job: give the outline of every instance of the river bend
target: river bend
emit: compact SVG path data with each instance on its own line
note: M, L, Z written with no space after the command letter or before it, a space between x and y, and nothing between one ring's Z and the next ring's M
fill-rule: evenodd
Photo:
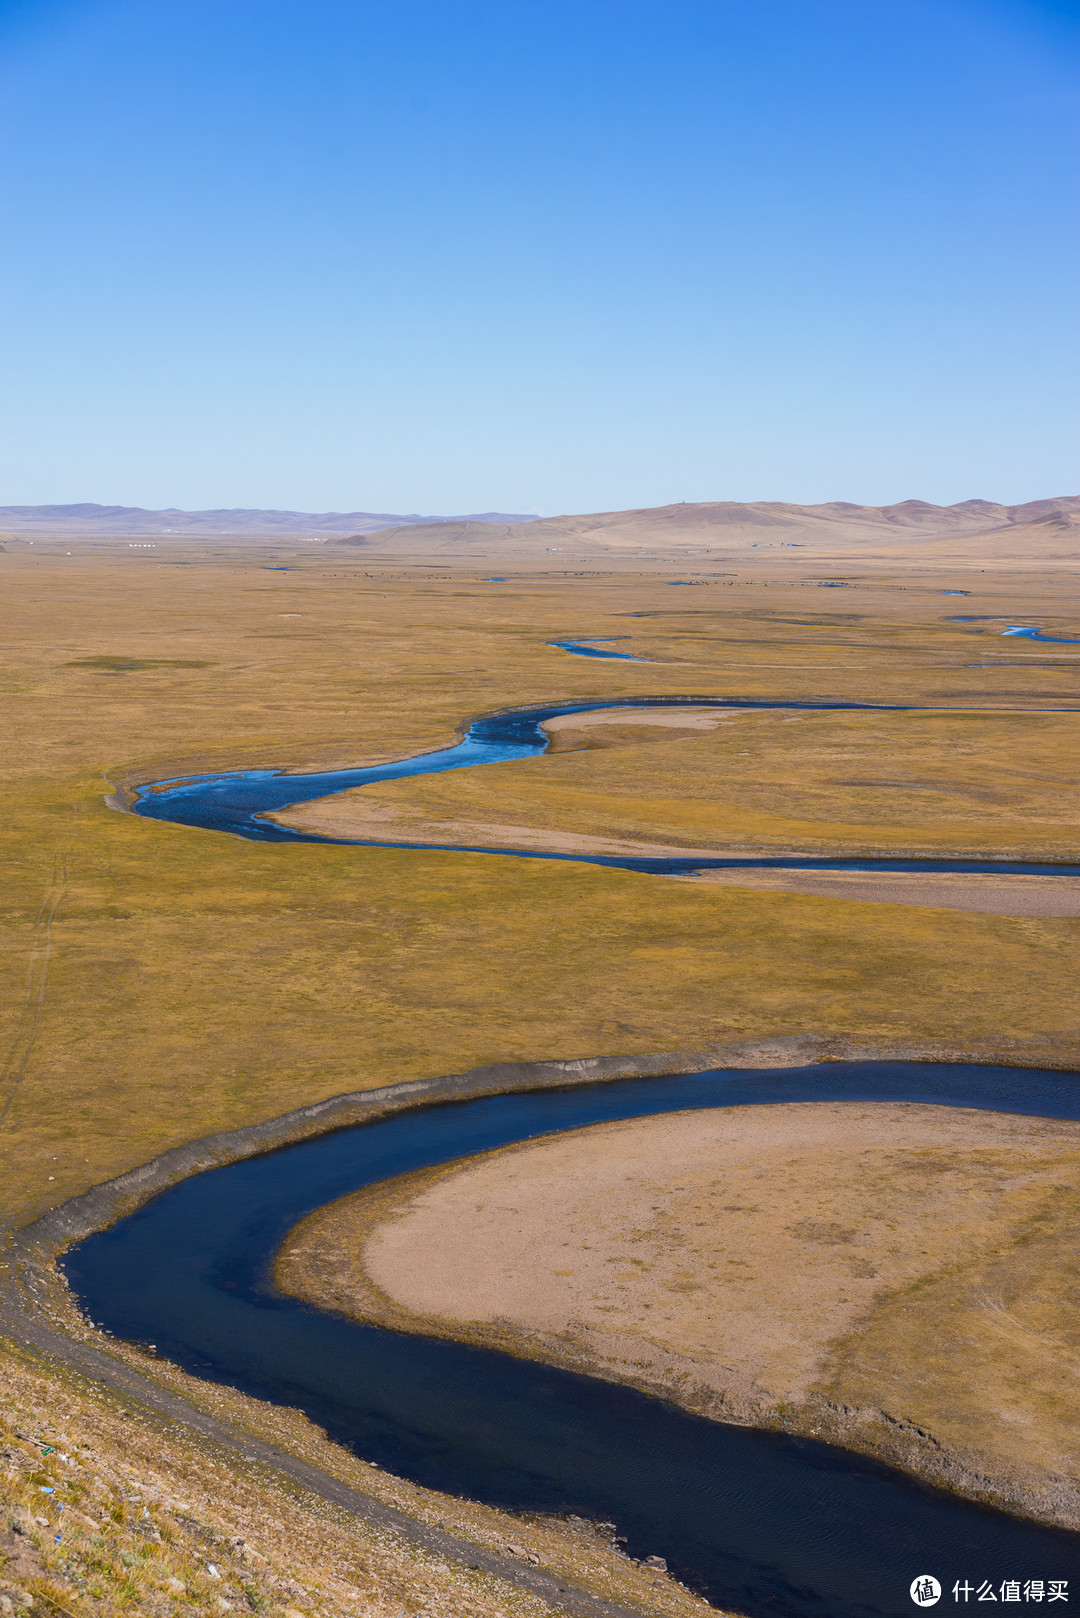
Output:
M632 1555L664 1554L675 1573L719 1604L758 1618L896 1618L912 1610L907 1586L920 1573L932 1572L949 1590L956 1579L1080 1578L1080 1537L1028 1523L924 1487L880 1465L815 1441L704 1420L628 1388L484 1349L362 1325L276 1293L270 1273L276 1249L297 1220L335 1198L395 1175L571 1127L693 1108L813 1100L914 1101L1080 1118L1080 1075L942 1064L839 1063L771 1072L735 1070L508 1095L422 1109L337 1132L192 1177L69 1252L63 1263L69 1282L92 1320L120 1337L149 1344L189 1372L301 1410L357 1453L421 1484L516 1510L570 1511L618 1523Z
M897 1062L850 1062L768 1072L735 1070L508 1095L429 1107L346 1129L194 1176L70 1251L62 1262L74 1292L94 1321L119 1337L148 1344L193 1374L302 1410L357 1453L421 1484L517 1510L569 1511L617 1522L632 1555L663 1554L674 1572L718 1604L761 1618L896 1618L913 1610L907 1587L916 1575L933 1573L949 1593L955 1580L1068 1579L1080 1595L1080 1536L1038 1526L938 1492L862 1458L811 1440L708 1421L631 1389L476 1347L365 1326L280 1295L270 1279L274 1254L290 1227L317 1207L378 1180L559 1130L688 1108L813 1100L914 1101L1080 1118L1080 1075L1007 1068ZM371 782L532 756L545 748L544 718L605 707L648 705L641 698L539 707L477 719L455 747L373 768L293 775L262 769L192 776L140 790L137 813L262 841L329 842L258 818L264 813ZM522 857L556 858L651 872L778 864L824 869L1011 871L1054 874L1078 867L1033 862L814 858L643 859L484 850ZM872 704L731 701L728 706L897 711ZM700 698L692 705L722 707L723 699Z
M660 697L550 704L483 716L470 723L462 740L450 747L377 766L330 771L287 774L279 770L261 769L192 775L136 788L134 810L141 815L265 842L335 842L358 846L488 853L518 858L569 861L663 875L685 874L706 869L782 867L792 869L898 872L910 871L1044 875L1077 874L1080 864L982 859L815 856L682 856L664 857L570 854L543 850L332 838L296 830L261 817L362 785L538 756L549 746L542 725L550 717L608 709L676 706L765 710L891 712L912 711L913 706L827 701Z

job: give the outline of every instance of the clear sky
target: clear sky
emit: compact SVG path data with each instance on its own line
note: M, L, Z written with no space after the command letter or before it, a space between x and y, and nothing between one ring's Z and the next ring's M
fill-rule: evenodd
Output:
M442 513L491 509L549 514L708 499L1013 501L1077 491L1077 0L42 0L1 0L3 388L0 392L0 504L88 501L188 508L234 506Z

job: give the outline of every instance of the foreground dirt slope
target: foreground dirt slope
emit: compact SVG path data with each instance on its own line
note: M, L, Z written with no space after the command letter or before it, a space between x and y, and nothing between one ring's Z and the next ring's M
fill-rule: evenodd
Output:
M352 1515L264 1465L150 1413L0 1338L0 1612L7 1618L129 1618L215 1618L229 1611L292 1618L544 1618L568 1610L462 1559L443 1555ZM239 1432L284 1448L354 1489L525 1569L548 1570L569 1590L611 1603L610 1612L697 1618L714 1610L666 1574L633 1562L615 1541L615 1527L578 1519L519 1517L411 1486L354 1459L298 1414L203 1385L161 1365L160 1380ZM147 1358L120 1349L121 1356L147 1370Z
M404 1610L495 1617L504 1613L545 1614L546 1604L459 1568L426 1561L414 1548L379 1534L230 1457L152 1431L147 1423L121 1416L100 1398L57 1388L53 1379L4 1356L5 1383L0 1419L0 1596L13 1606L122 1614L264 1612L399 1618Z
M1050 1519L1080 1524L1080 1347L1075 1249L1080 1219L1080 1124L936 1106L815 1103L711 1110L594 1126L358 1194L309 1217L283 1245L277 1276L286 1290L349 1313L504 1346L650 1387L724 1418L832 1434L843 1406L870 1410L932 1439L906 1460L926 1475L941 1475L943 1457L968 1476L967 1492L990 1494Z

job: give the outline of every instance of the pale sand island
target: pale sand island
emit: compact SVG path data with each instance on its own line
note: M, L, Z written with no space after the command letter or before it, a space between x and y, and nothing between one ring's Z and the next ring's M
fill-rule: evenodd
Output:
M1022 917L1061 918L1080 916L1080 877L933 872L887 873L811 871L773 867L768 869L709 870L665 879L856 901L919 906ZM293 829L328 837L362 840L424 842L506 849L521 848L571 854L627 855L633 857L737 857L748 850L588 835L549 828L474 819L434 819L403 803L389 805L375 801L369 789L362 787L266 816ZM743 712L754 718L754 711L734 708L647 707L569 714L549 718L542 727L551 739L549 755L638 739L643 732L659 729L675 740L738 727Z
M948 1488L1062 1525L1080 1526L1080 1320L1076 1264L1080 1201L1080 1124L924 1104L811 1103L705 1110L595 1126L386 1183L318 1210L288 1235L275 1274L282 1289L317 1305L398 1328L481 1342L646 1388L715 1418L805 1432L882 1457Z

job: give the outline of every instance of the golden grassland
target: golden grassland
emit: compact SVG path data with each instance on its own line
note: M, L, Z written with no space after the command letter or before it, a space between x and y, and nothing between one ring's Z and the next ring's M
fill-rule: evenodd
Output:
M653 578L542 579L495 585L460 577L367 576L359 563L300 560L291 574L263 570L266 558L245 550L202 565L83 555L2 556L8 593L4 811L6 998L17 1086L0 1136L3 1212L27 1216L174 1143L345 1090L500 1060L659 1050L798 1032L856 1033L882 1048L916 1043L1067 1064L1077 1059L1069 986L1077 974L1076 922L968 915L677 885L628 873L497 857L319 847L268 847L115 814L103 805L109 777L153 778L187 765L367 763L446 744L463 718L502 705L664 692L745 695L1080 706L1076 662L945 621L957 604L930 585L845 590L843 614L812 584L724 584L674 592ZM863 716L746 721L747 763L703 756L697 740L649 746L656 786L643 811L634 809L644 749L591 750L378 791L500 795L499 810L638 830L656 813L669 836L704 814L718 837L827 840L830 814L873 841L945 848L943 825L915 824L910 799L884 833L866 804L894 802L882 789L836 786L834 777L893 776L893 759L872 760L875 734L909 749L901 771L942 772L954 736L985 737L996 765L1008 766L1010 720ZM1070 850L1064 779L1072 718L1016 716L1013 765L1004 786L985 770L986 798L944 797L959 844ZM655 664L597 663L547 648L548 638L626 631ZM996 577L963 602L964 613L1061 612L1060 586L1043 601ZM823 737L807 768L833 781L812 814L782 738ZM1019 669L1004 677L965 667L1005 646ZM1030 804L1046 787L1044 819L1032 830ZM601 810L589 784L593 769L604 773ZM935 729L942 740L931 758L919 741ZM754 786L757 758L776 790ZM962 762L969 783L980 773L974 753Z
M372 763L445 745L467 717L506 705L672 694L931 702L950 709L1080 707L1075 654L994 638L1007 614L1076 632L1063 583L980 576L875 579L826 596L813 578L748 575L676 591L647 575L526 576L495 585L462 571L365 567L358 558L247 546L131 552L10 542L0 560L7 610L2 682L3 1013L7 1055L0 1101L0 1220L17 1224L172 1145L348 1090L505 1060L648 1052L804 1033L855 1037L867 1047L1080 1066L1072 1004L1079 957L1077 921L974 915L678 884L615 871L502 857L250 843L114 813L103 801L116 784L227 766L321 767ZM561 753L528 767L499 766L499 816L690 835L827 846L831 819L882 846L946 849L955 834L966 848L1073 853L1063 793L1072 720L956 716L936 722L878 718L746 724L748 766L659 744ZM1012 771L988 799L947 790L932 828L917 801L851 780L894 775L891 748L907 749L903 767L954 781L940 760L959 741L973 745L963 780L976 784L982 746ZM547 647L549 639L616 633L652 663L592 662ZM47 1413L66 1373L16 1366L9 1381L20 1409ZM796 771L774 737L820 737ZM176 1436L166 1470L200 1465L191 1437ZM350 1610L323 1585L297 1610ZM120 1539L96 1553L114 1568L136 1552ZM953 612L1001 616L998 624L949 624ZM326 1467L355 1463L319 1438ZM481 771L437 790L477 792ZM754 755L783 800L754 784ZM371 1603L398 1573L373 1573ZM117 1455L133 1417L115 1414ZM200 1386L159 1366L194 1400ZM646 751L651 793L637 809ZM420 1490L408 1510L435 1509ZM260 1406L259 1431L280 1418Z
M278 1285L319 1305L392 1326L482 1342L649 1388L692 1408L737 1420L820 1434L846 1412L844 1439L879 1454L883 1410L892 1429L933 1435L904 1460L933 1482L966 1480L966 1491L1080 1527L1076 1235L1080 1193L1080 1126L1074 1122L909 1104L807 1103L683 1113L602 1125L508 1148L361 1191L309 1216L286 1238L277 1262Z
M490 769L377 783L274 816L298 828L346 831L349 815L376 815L370 835L480 834L493 822L504 838L514 826L691 848L751 848L765 852L949 854L1071 860L1080 840L1080 764L1077 759L1078 716L1069 714L1003 714L971 710L888 714L735 710L714 721L709 731L612 718L601 724L560 720L550 752Z

